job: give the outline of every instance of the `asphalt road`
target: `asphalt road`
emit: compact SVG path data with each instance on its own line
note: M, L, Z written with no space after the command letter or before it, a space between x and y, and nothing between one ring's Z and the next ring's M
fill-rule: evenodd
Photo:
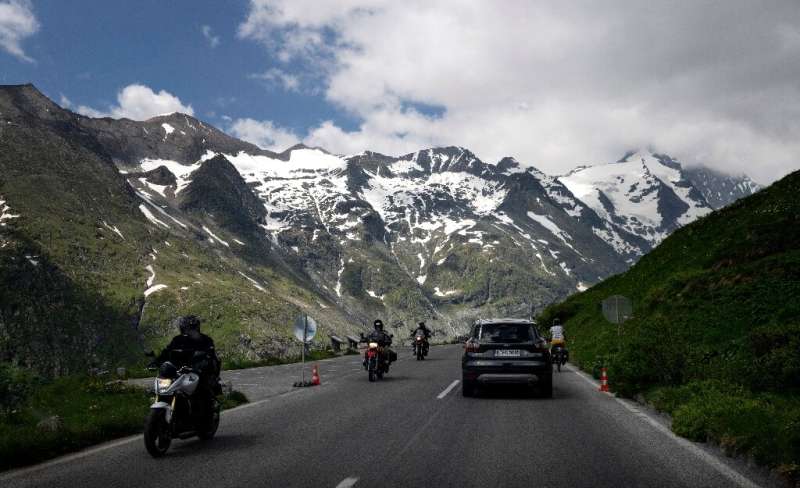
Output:
M512 389L495 390L476 398L462 398L460 384L460 346L433 347L427 361L413 361L409 350L401 350L401 358L383 382L369 383L356 355L320 362L322 387L291 389L298 366L263 368L230 373L237 389L245 390L255 402L224 413L217 437L208 443L197 440L176 441L166 457L155 461L146 453L140 436L128 438L34 467L0 475L2 487L133 487L156 486L260 487L423 487L478 486L501 487L680 487L767 486L774 483L757 472L720 457L707 448L673 437L661 421L632 404L598 392L591 380L573 370L556 373L553 399L530 398Z

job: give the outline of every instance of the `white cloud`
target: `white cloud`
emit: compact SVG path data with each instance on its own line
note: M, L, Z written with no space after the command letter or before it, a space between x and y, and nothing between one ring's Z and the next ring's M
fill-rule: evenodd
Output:
M254 144L264 149L280 152L300 142L299 137L289 130L276 126L272 121L260 121L248 118L234 120L228 129L229 133L238 138Z
M209 25L202 25L201 30L203 35L209 43L210 47L215 48L220 44L220 38L218 35L214 35L212 29Z
M800 166L800 63L800 13L795 0L780 0L765 6L746 0L698 0L689 8L675 8L674 2L630 0L610 3L509 0L498 6L495 2L355 0L322 3L311 0L251 0L249 15L239 27L239 37L262 42L277 61L307 70L294 76L319 80L328 101L359 118L361 127L347 132L330 121L309 129L307 140L344 154L369 149L390 153L408 152L428 143L465 145L490 162L508 154L555 174L579 164L617 160L628 148L651 146L690 163L702 162L722 170L747 173L764 183ZM435 111L415 110L420 104L435 107Z
M33 35L40 29L40 25L32 10L32 5L30 1L26 0L7 0L0 3L0 49L5 51L23 61L32 62L35 60L28 56L22 48L21 43L24 39Z
M280 85L284 90L298 92L300 85L300 81L297 76L284 71L278 68L272 68L262 73L249 75L250 78L264 81L271 85Z
M106 110L99 110L83 105L77 107L77 112L90 117L128 118L134 120L145 120L160 115L177 112L194 115L194 111L191 105L184 105L179 98L162 89L156 93L149 87L139 84L130 84L117 93L117 105L110 107Z

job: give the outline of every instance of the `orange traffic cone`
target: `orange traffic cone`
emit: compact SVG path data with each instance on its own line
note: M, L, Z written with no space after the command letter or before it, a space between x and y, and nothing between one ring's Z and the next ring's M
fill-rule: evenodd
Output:
M317 365L314 365L312 369L312 377L311 384L314 385L320 385L321 383Z
M604 367L605 368L601 368L601 372L600 385L599 391L604 392L610 392L609 388L607 372L606 368Z

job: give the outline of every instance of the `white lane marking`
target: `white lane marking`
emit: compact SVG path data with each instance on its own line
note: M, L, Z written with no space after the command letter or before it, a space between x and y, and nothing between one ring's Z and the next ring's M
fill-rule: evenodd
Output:
M690 441L676 435L668 428L649 415L638 408L631 402L619 398L609 394L613 399L627 410L646 422L658 431L670 438L681 446L694 454L703 461L714 469L737 485L742 487L751 488L760 488L760 485L749 479L719 460L715 457L697 446ZM576 368L568 367L568 369L573 371L579 376L593 386L599 388L599 383L581 371L577 370Z
M347 478L346 478L337 485L336 488L349 488L355 485L359 479L360 478L354 477L349 477Z
M441 400L442 399L460 383L460 380L454 380L448 387L437 396L437 399Z

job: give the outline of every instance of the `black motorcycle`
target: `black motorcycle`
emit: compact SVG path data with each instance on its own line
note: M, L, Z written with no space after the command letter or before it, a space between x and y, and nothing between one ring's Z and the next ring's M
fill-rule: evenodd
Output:
M415 356L417 360L424 360L428 353L429 348L429 344L427 338L422 334L417 333L414 338L413 347L413 351Z
M158 367L158 375L154 382L155 398L145 422L144 433L144 441L147 451L154 457L160 457L167 453L173 439L185 439L196 436L204 440L212 440L218 428L220 417L220 404L212 393L202 388L200 370L189 366L178 367L171 361L166 361ZM192 357L195 364L205 359L205 351L196 351Z
M556 345L552 347L551 352L552 364L556 366L559 373L563 365L567 363L568 355L567 350L561 345Z

